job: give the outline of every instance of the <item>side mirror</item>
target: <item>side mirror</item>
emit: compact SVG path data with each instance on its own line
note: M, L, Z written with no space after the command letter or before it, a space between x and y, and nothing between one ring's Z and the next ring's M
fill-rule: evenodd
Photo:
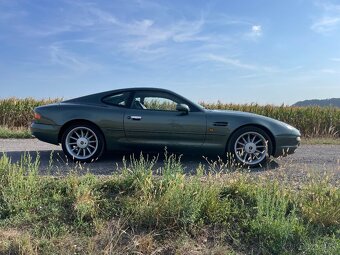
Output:
M188 106L189 105L183 104L177 104L176 109L177 111L184 112L187 114L188 114L190 110Z

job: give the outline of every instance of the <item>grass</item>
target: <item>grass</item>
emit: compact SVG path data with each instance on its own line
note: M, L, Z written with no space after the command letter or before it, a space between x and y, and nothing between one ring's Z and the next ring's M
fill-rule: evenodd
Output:
M11 139L9 138L23 139L32 138L32 136L29 129L21 127L22 128L15 128L1 127L0 125L0 138L2 139L6 138Z
M334 145L340 145L340 138L332 137L320 137L318 138L307 138L302 140L302 144L306 144L313 145L317 144Z
M198 167L194 175L186 175L179 157L166 154L163 164L159 169L155 169L156 158L149 159L142 155L124 162L122 172L102 178L86 173L71 172L65 177L40 176L38 172L39 160L33 161L27 154L17 163L12 163L5 154L0 160L0 254L244 254L340 254L340 192L337 184L333 184L325 177L316 177L296 187L285 181L279 182L264 176L255 179L243 172L224 173L220 172L209 173L202 166Z

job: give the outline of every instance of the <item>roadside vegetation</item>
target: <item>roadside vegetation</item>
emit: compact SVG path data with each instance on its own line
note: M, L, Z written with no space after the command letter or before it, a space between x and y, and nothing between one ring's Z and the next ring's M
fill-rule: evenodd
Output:
M327 145L340 145L340 137L316 137L312 138L306 138L301 141L302 144L314 145L318 145L322 144Z
M340 254L340 198L339 183L332 183L326 176L310 177L306 176L303 181L297 185L283 179L277 180L263 176L255 177L241 171L225 172L213 167L206 169L200 165L191 176L185 173L179 157L165 154L164 162L159 169L154 169L157 158L133 157L126 161L120 173L114 172L111 176L101 177L75 170L67 175L56 177L38 175L39 159L34 160L27 154L17 163L12 163L5 154L0 160L0 254L193 254Z
M0 138L10 138L21 139L30 138L32 137L30 131L27 127L18 127L20 128L15 127L9 128L5 126L0 126Z

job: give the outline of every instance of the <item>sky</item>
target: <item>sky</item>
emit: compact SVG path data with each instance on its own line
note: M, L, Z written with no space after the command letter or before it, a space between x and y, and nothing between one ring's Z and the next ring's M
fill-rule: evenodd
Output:
M128 87L158 87L172 90L194 101L237 103L282 104L291 104L297 101L307 99L340 97L340 1L287 0L283 1L263 0L158 0L98 0L94 1L80 0L0 0L0 97L71 98L98 92Z

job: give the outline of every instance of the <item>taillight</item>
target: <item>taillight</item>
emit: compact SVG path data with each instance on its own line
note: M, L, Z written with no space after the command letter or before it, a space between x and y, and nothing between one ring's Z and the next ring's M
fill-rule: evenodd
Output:
M35 112L34 115L34 119L36 120L40 120L41 119L41 115L40 114Z

